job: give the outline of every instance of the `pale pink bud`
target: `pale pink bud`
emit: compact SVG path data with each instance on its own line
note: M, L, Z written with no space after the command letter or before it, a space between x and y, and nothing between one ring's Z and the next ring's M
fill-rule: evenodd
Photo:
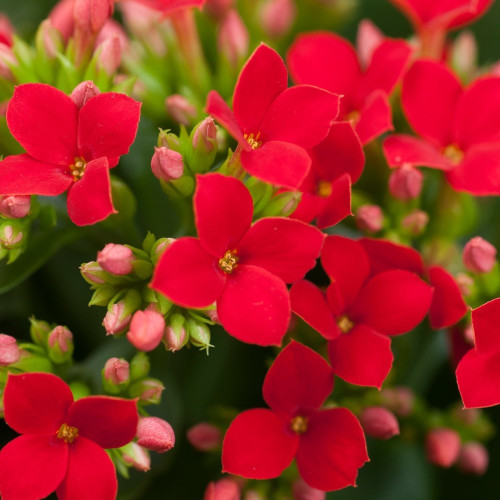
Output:
M326 497L326 492L317 489L310 486L301 478L298 478L293 484L293 496L294 500L324 500Z
M472 346L474 345L475 341L474 331L472 323L468 323L468 325L464 328L463 333L464 339Z
M0 12L0 43L10 46L12 46L13 36L15 31L13 26L11 22L8 17L4 14Z
M14 337L4 334L0 334L0 366L7 366L18 361L21 355L21 352Z
M385 406L398 415L404 417L408 416L413 412L415 401L415 396L413 391L407 387L394 387L394 388L382 390L380 394L382 399L383 405Z
M114 357L112 357L105 363L104 370L104 377L113 384L118 385L126 382L129 380L130 370L129 364L126 360Z
M425 229L429 221L429 215L425 212L419 209L415 209L403 218L401 222L401 226L412 234L417 235L421 234Z
M151 168L153 173L157 178L166 182L182 177L184 168L183 159L181 154L171 149L165 147L155 148L155 152L151 160Z
M386 440L400 433L398 420L396 418L394 414L385 408L373 406L375 407L368 407L364 409L360 417L361 424L366 434L371 437L379 439Z
M496 258L497 250L492 244L480 237L474 237L465 245L462 257L465 267L469 270L476 273L489 273L493 268L496 262Z
M49 18L53 27L57 29L61 34L64 40L67 41L74 32L74 0L61 0L52 10L49 15Z
M257 492L258 491L252 490L247 490L244 495L243 500L264 500L266 499Z
M385 36L373 22L368 19L364 19L360 22L357 33L356 45L358 56L361 65L365 70L370 65L373 53L384 40Z
M0 214L6 217L11 218L21 218L25 217L29 214L31 201L31 195L10 195L8 196L0 196Z
M80 271L85 280L90 284L95 285L103 284L106 282L103 278L104 271L98 263L94 261L85 263L80 266Z
M163 453L171 449L175 444L175 434L170 424L161 418L155 417L140 418L137 429L137 443L141 446L149 450Z
M175 352L179 350L186 344L187 340L187 334L186 330L183 326L176 329L171 326L166 326L164 334L164 341L166 349L172 352Z
M23 238L23 232L9 224L1 225L0 232L0 245L7 249L12 249L19 245Z
M121 56L122 50L119 36L113 35L102 42L97 50L98 52L98 68L104 70L108 76L114 75L121 63Z
M149 379L142 381L140 385L141 391L139 395L139 400L149 402L152 404L157 404L160 402L162 393L164 389L164 387L162 383L156 380Z
M393 170L389 179L389 189L392 196L398 199L406 201L417 198L421 192L423 184L423 175L421 171L409 164L404 164L399 168Z
M62 353L66 353L72 347L73 335L66 327L58 325L49 333L48 340L48 344L51 349L57 347Z
M296 18L296 6L294 0L267 0L265 4L262 7L260 13L260 21L265 32L272 38L278 38L284 36L290 29Z
M84 81L75 87L73 91L70 96L73 101L77 106L80 109L86 104L88 100L101 93L98 87L91 81Z
M105 24L112 14L113 8L113 0L74 0L74 16L75 24L81 29L93 34L97 34Z
M149 454L147 450L140 446L135 442L130 442L125 448L122 452L123 459L127 464L140 471L146 472L150 470L151 462Z
M191 124L197 115L197 111L196 107L192 104L183 96L179 94L174 94L167 97L165 101L166 111L171 115L174 120L180 124L187 126Z
M487 470L489 463L489 455L487 450L480 442L469 442L464 444L460 452L458 463L458 467L462 472L475 475L483 475Z
M458 74L467 78L472 78L476 69L478 50L477 42L473 33L467 30L468 31L462 31L454 40L451 52L451 63L453 68Z
M134 347L142 351L150 351L156 348L162 340L165 328L165 321L163 315L153 310L147 310L143 311L136 311L133 316L127 335L127 338Z
M425 442L427 458L430 462L442 467L447 468L454 464L458 458L461 445L460 435L454 430L447 428L437 428L432 430L426 435L426 444Z
M133 266L134 256L132 250L124 245L109 243L97 254L97 261L102 268L103 269L108 272L115 275L127 275L133 271Z
M212 482L208 485L204 495L203 500L240 500L241 496L240 493L240 489L238 484L235 480L227 478L223 478L215 482Z
M214 148L214 142L216 139L217 132L214 121L211 117L206 117L200 124L194 133L192 142L195 149L201 149L207 153L211 152Z
M12 81L14 78L11 71L10 66L13 65L17 65L17 60L11 48L7 44L0 43L0 77Z
M129 51L129 39L126 33L122 27L118 22L111 18L106 22L104 26L100 31L96 39L95 44L96 48L103 44L107 40L111 38L117 37L120 43L120 47L121 53Z
M357 225L361 230L373 233L375 233L379 231L383 228L384 218L382 210L379 206L375 205L363 205L358 208L356 215L356 221Z
M107 312L103 320L103 325L108 335L112 335L123 332L129 324L132 318L130 314L124 316L125 304L122 300L112 305L111 311Z
M192 427L188 430L186 435L188 440L193 447L201 451L211 451L222 445L222 433L217 427L208 423L202 422Z
M234 7L234 0L207 0L205 6L205 10L209 12L214 18L219 19L223 19L227 12Z
M472 288L474 285L474 279L470 276L464 273L459 273L455 276L455 280L459 288L462 295L466 297L472 293Z
M219 51L223 53L233 67L237 67L240 60L242 60L248 54L249 44L249 38L248 31L243 21L236 10L230 10L220 25L217 39Z

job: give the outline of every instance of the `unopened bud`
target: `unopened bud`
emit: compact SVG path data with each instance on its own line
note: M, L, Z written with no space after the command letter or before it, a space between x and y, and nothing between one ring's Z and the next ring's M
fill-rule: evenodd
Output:
M295 211L301 199L302 194L298 191L284 191L273 196L269 202L261 213L262 217L286 217Z
M115 386L123 385L127 383L130 379L130 366L128 362L124 359L113 357L106 361L103 371L103 378L109 383Z
M138 352L132 359L130 363L130 377L132 381L139 380L145 378L149 374L150 366L150 362L148 356L143 352Z
M193 129L192 134L192 144L194 148L199 150L205 153L209 153L217 147L216 140L216 136L217 132L216 127L214 121L211 117L207 117L202 121Z
M77 106L80 109L92 98L99 94L100 94L100 90L91 80L85 81L76 86L70 96L73 101Z
M126 275L131 273L133 269L133 264L134 256L131 249L124 245L109 243L97 254L97 261L101 267L101 268L110 273L116 275Z
M158 147L166 147L167 149L171 149L180 153L181 149L181 145L179 137L173 133L167 130L160 129L157 142Z
M203 500L240 500L241 497L239 485L235 480L227 478L223 478L215 482L211 482L207 487L204 495Z
M127 334L127 338L134 347L142 351L150 351L156 348L162 340L165 328L165 321L163 317L160 313L153 310L146 310L144 311L136 311L133 317Z
M80 272L82 276L88 284L94 285L105 284L105 277L107 274L97 262L93 261L91 262L85 263L80 266Z
M30 335L34 343L38 345L43 346L47 345L47 339L49 334L52 329L50 325L46 321L38 320L34 317L30 317Z
M236 10L232 10L227 13L220 26L217 39L219 51L223 54L229 62L234 68L238 67L240 61L248 55L249 43L249 39L248 30Z
M82 29L92 34L97 34L103 27L112 14L112 2L109 0L74 0L74 16L75 24Z
M310 486L301 478L298 478L293 484L293 496L294 500L324 500L326 497L326 492L317 489Z
M60 0L55 6L49 14L49 18L52 24L61 34L64 40L67 41L73 33L74 29L74 0Z
M186 345L188 340L188 336L185 328L182 326L176 329L169 325L165 328L164 340L165 348L171 352L175 352L179 350Z
M137 443L141 446L149 450L163 453L171 449L175 444L175 434L170 424L161 418L153 417L140 418L137 429Z
M460 290L461 294L465 297L471 295L475 283L473 278L465 273L456 273L455 280Z
M378 205L363 205L358 208L356 215L356 223L359 229L370 233L374 233L378 232L383 229L384 222L384 218L382 210Z
M156 241L151 250L151 258L153 262L155 265L157 261L170 244L174 242L176 240L173 238L161 238Z
M402 219L401 224L402 228L409 232L413 236L418 236L424 231L428 224L429 220L429 215L425 212L416 208Z
M462 256L463 262L466 268L470 271L477 273L489 273L493 268L496 262L496 258L497 250L492 244L480 237L474 237L465 245Z
M159 404L161 400L161 396L164 389L164 387L161 381L156 379L149 378L141 381L137 382L130 387L129 393L132 398L138 397L140 401L149 404Z
M198 450L203 451L211 451L220 447L222 443L222 434L218 427L208 423L202 422L188 429L186 436L191 445Z
M135 442L131 442L119 449L122 453L122 457L124 461L127 465L132 467L137 470L141 471L146 472L150 470L151 462L149 452L144 448L139 445Z
M371 437L378 439L386 440L400 433L398 420L396 418L394 414L385 408L373 406L374 407L368 407L364 409L360 417L361 424L366 434Z
M23 233L20 226L15 225L8 222L0 225L0 246L4 248L9 250L17 248L21 246L23 238Z
M187 126L191 124L195 120L197 116L197 111L196 107L192 104L183 96L179 94L175 94L167 97L165 101L166 110L177 123Z
M73 334L65 327L60 325L54 328L49 334L47 339L49 358L55 363L60 364L69 361L74 351Z
M13 41L14 27L11 22L9 18L4 14L0 13L0 42L8 46L11 46Z
M0 43L0 77L1 77L9 81L15 81L14 77L10 68L10 66L18 64L16 57L13 52L10 46Z
M208 353L210 347L214 347L210 343L210 338L211 336L209 327L204 323L199 323L191 318L186 321L186 328L189 338L189 340L193 346L200 348L200 350L204 350Z
M214 18L219 19L223 19L227 12L234 7L234 0L207 0L205 6L205 10L209 12Z
M106 314L103 320L103 325L108 335L112 335L120 333L124 331L128 326L132 318L132 314L126 314L125 309L125 304L123 300L112 305L110 310Z
M451 53L451 65L455 72L467 82L473 78L476 70L478 51L478 46L474 34L470 31L466 30L460 32L453 42Z
M368 68L371 62L372 56L377 47L384 41L385 37L384 35L374 23L368 19L363 19L359 24L357 33L356 44L358 58L363 69Z
M30 212L31 200L31 195L11 195L9 196L0 196L0 214L6 217L15 219L19 218L23 218L27 216Z
M108 76L112 76L118 69L121 63L121 56L122 52L120 38L118 35L113 35L102 42L96 51L97 63L97 67L105 71Z
M262 7L260 13L260 18L262 26L267 35L272 38L279 38L287 34L294 22L296 17L296 6L294 0L267 0L265 4Z
M406 163L392 171L389 180L389 189L391 194L396 198L405 201L411 200L417 198L421 192L423 184L423 175L421 171L410 164L406 164Z
M64 49L64 42L61 34L53 25L50 19L46 19L41 23L36 35L35 41L38 51L45 55L49 59L55 59L58 53L62 53Z
M489 455L487 450L480 442L468 442L463 445L458 460L458 467L462 472L479 476L485 473L489 464Z
M425 442L427 458L430 462L442 467L447 468L454 464L458 458L461 445L460 436L456 431L448 428L437 428L432 430L426 435L426 444Z
M155 152L151 161L151 168L153 173L157 178L166 182L182 177L184 170L184 165L182 155L176 151L164 147L156 148L155 146Z
M389 389L383 389L380 394L383 405L399 416L403 417L407 417L413 412L415 404L415 394L410 388L401 386L402 387L396 387Z
M21 352L14 337L4 334L0 334L0 366L9 366L10 364L15 363L20 359Z

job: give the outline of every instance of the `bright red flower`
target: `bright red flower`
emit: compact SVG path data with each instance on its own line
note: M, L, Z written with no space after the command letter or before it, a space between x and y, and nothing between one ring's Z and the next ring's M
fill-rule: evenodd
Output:
M115 211L112 203L109 168L116 166L120 156L127 153L135 137L140 115L140 103L123 94L108 92L93 96L80 110L68 95L49 85L36 83L19 85L16 89L7 109L7 124L12 134L25 149L26 154L7 157L0 164L0 195L37 195L56 196L68 190L67 206L70 219L79 226L97 223Z
M322 265L331 280L326 295L312 283L303 280L294 284L290 293L292 310L315 329L329 341L329 355L335 374L353 384L380 387L390 370L393 359L390 337L408 332L418 325L428 312L432 297L432 288L411 271L392 269L376 273L372 271L368 255L360 243L340 236L329 236L325 240L321 256Z
M137 410L135 401L111 397L93 396L82 398L75 402L69 386L61 379L51 374L41 373L28 373L19 375L9 375L4 394L5 423L21 435L6 445L0 452L0 493L5 500L13 499L22 500L44 498L56 490L59 500L112 500L116 498L117 486L116 473L112 462L103 448L118 448L130 442L135 435L138 421Z
M299 221L283 218L264 218L252 225L253 203L249 192L241 181L218 174L197 175L197 186L194 197L195 220L199 238L185 237L177 240L169 246L162 255L155 270L151 286L180 306L196 308L206 307L217 301L217 312L220 322L229 333L242 341L262 345L279 345L287 329L290 317L290 304L286 284L299 280L314 266L323 242L323 234L317 229Z
M316 145L327 136L333 121L338 116L339 106L339 96L310 85L298 85L287 89L288 77L286 68L278 53L262 43L255 51L242 69L235 88L233 102L234 114L216 91L210 91L207 101L207 112L223 125L238 142L238 149L243 167L252 175L272 184L295 189L301 184L309 170L311 162L306 150Z
M349 42L337 35L327 32L314 32L299 36L289 50L287 60L293 80L298 83L314 85L342 95L340 115L339 119L353 122L363 145L369 142L384 132L392 128L391 108L388 97L400 79L409 61L412 51L409 45L401 40L385 39L373 52L370 63L366 70L362 69L355 50Z
M358 470L368 459L363 431L356 417L345 408L319 409L333 389L333 371L322 357L304 345L291 341L277 357L266 375L263 387L263 396L270 409L253 409L245 411L236 417L229 427L223 442L222 463L225 472L253 479L271 479L279 476L295 457L300 475L309 486L324 491L336 490L355 484Z
M448 180L454 189L478 195L500 194L500 124L498 117L500 106L500 78L489 76L479 78L464 89L458 79L444 64L427 60L418 60L404 77L402 91L402 106L409 123L421 138L403 134L393 135L384 142L384 153L390 166L398 166L404 163L440 169L445 171Z

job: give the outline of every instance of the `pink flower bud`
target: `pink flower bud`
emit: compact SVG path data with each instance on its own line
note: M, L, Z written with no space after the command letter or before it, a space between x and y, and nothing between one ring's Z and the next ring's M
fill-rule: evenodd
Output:
M264 500L266 499L257 492L258 491L252 490L247 490L244 495L243 500Z
M359 228L363 231L374 233L380 231L383 227L384 222L384 218L382 210L379 206L375 205L363 205L358 208L356 215L356 223Z
M171 326L166 326L164 334L164 341L166 349L172 352L175 352L181 349L187 342L187 333L185 327L175 328Z
M240 500L241 497L239 485L235 480L227 478L223 478L216 482L212 482L208 485L204 495L203 500Z
M29 214L31 202L31 195L11 195L9 196L0 196L0 214L6 217L11 218L24 218Z
M149 454L147 450L140 446L136 442L132 442L122 448L122 457L125 463L140 471L146 472L150 470L151 462Z
M175 444L175 434L170 424L161 418L155 417L146 417L139 420L137 431L137 443L141 446L149 450L163 453L171 449Z
M197 111L196 107L192 104L183 96L179 94L175 94L167 97L165 101L166 111L171 115L174 120L180 124L187 126L191 124L197 115Z
M396 387L389 389L383 389L380 393L383 405L399 416L404 417L408 416L413 412L415 401L415 396L412 390L407 387Z
M109 39L112 38L118 38L120 45L120 49L121 53L127 52L129 49L130 42L127 34L123 28L118 22L111 18L106 22L104 26L100 31L96 39L95 44L96 49Z
M129 364L126 360L114 357L112 357L105 363L104 370L104 378L113 384L117 385L125 383L129 380L130 373L130 369Z
M472 288L474 285L474 279L470 276L465 273L456 273L455 280L460 290L461 294L465 297L469 296L472 292Z
M462 472L479 476L485 473L489 464L489 455L487 450L480 442L469 442L464 444L460 452L458 463L458 467Z
M466 30L461 32L456 38L453 43L451 53L451 64L456 73L468 79L472 79L476 70L478 51L477 42L474 35L471 31Z
M80 266L80 271L83 277L89 284L94 285L104 284L105 280L103 279L105 272L97 262L93 261L91 262L85 263Z
M403 218L401 222L401 226L415 236L421 234L425 229L429 221L429 217L427 213L421 210L417 209L411 212Z
M15 31L13 26L11 22L8 17L4 14L0 12L0 42L8 46L12 46L13 36Z
M132 262L134 261L134 256L131 249L123 245L110 243L106 245L97 255L97 261L102 268L109 273L117 275L125 275L130 274L133 270Z
M248 54L249 44L249 35L246 27L236 10L230 10L220 25L217 39L219 51L225 56L232 66L236 68L241 60Z
M260 19L262 27L268 36L272 38L279 38L285 35L290 29L296 18L296 6L294 0L267 0L260 10Z
M301 478L298 478L293 484L293 496L294 500L324 500L326 497L326 492L316 489L310 486Z
M426 444L425 442L427 458L430 462L442 467L447 468L454 464L458 458L460 450L461 442L459 434L454 430L447 428L437 428L432 430L426 435Z
M129 324L132 318L130 314L124 316L125 304L122 300L112 305L111 311L108 310L103 320L103 325L108 335L112 335L123 332Z
M84 81L75 87L70 97L80 110L92 97L93 97L101 93L99 89L92 81Z
M64 52L64 42L61 34L53 25L50 19L45 19L40 25L36 35L36 44L38 50L45 54L46 57L50 59L55 59L58 53Z
M49 18L53 27L57 29L61 34L64 40L67 41L74 32L74 18L73 14L74 10L74 0L61 0L52 10L49 15Z
M222 432L215 426L206 422L202 422L190 428L187 432L186 436L191 445L198 450L203 451L210 451L218 448L222 443Z
M207 117L200 123L193 136L192 144L195 149L199 149L206 153L210 152L214 149L214 145L216 138L217 132L214 121L211 117Z
M75 24L81 29L92 34L97 34L103 27L112 14L113 8L113 0L74 0L74 16Z
M97 49L97 54L98 60L97 65L99 69L103 69L108 76L112 76L118 69L121 63L121 57L122 51L120 39L118 35L113 35L102 42Z
M0 334L0 366L8 366L13 363L17 362L20 358L21 352L14 337L4 334Z
M148 379L140 382L139 387L140 391L138 396L141 401L149 402L151 404L157 404L160 402L162 394L164 388L163 384L159 381L152 379Z
M374 406L365 408L362 413L360 419L361 424L366 434L371 437L379 439L386 440L400 433L398 421L393 413L382 407L378 407Z
M10 68L11 65L17 65L17 60L11 48L7 45L0 43L0 77L10 81L14 81L14 78Z
M217 19L223 19L227 12L234 7L234 0L207 0L205 6L205 10L209 12L210 15Z
M405 201L417 198L421 193L423 182L423 175L421 171L409 164L404 164L400 167L392 171L389 181L389 189L391 194L396 198Z
M48 344L50 348L57 348L63 353L68 352L72 346L73 335L66 327L59 325L54 328L49 334L48 339Z
M368 19L364 19L360 22L357 33L356 45L358 56L361 65L365 70L370 65L373 53L384 40L385 36L373 22Z
M474 331L472 323L468 323L466 327L464 328L463 332L463 336L466 342L471 346L473 346L475 342Z
M480 237L474 237L465 245L462 257L465 267L469 270L476 273L489 273L493 268L496 262L496 257L497 251L495 247L487 241Z
M181 154L165 147L156 148L155 146L155 152L151 161L151 168L153 173L157 178L166 182L182 177L184 169L183 159Z
M0 244L3 248L8 249L13 249L17 247L21 244L23 237L23 232L17 228L10 224L5 224L0 227Z
M162 340L165 328L165 321L163 315L153 310L147 310L143 311L136 311L133 317L127 334L127 338L134 347L142 351L150 351L156 348Z

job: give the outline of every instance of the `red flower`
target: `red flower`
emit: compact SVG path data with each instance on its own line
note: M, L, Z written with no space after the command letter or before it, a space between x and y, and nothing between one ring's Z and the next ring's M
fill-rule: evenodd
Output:
M12 134L28 153L9 157L0 162L0 195L39 195L56 196L68 190L67 206L70 219L77 225L88 225L103 220L114 211L111 196L109 168L116 166L121 155L126 154L135 137L139 120L140 104L124 94L104 93L94 96L80 110L67 94L49 85L36 83L19 85L16 89L7 109L7 124Z
M234 114L216 91L210 91L207 101L207 112L220 122L238 142L241 164L251 174L269 183L293 189L297 188L308 173L311 161L305 149L313 147L326 137L333 121L337 117L339 108L339 96L310 85L299 85L287 89L288 77L286 68L278 53L262 43L256 50L242 69L235 88L233 102Z
M216 174L197 175L197 186L194 198L195 220L199 238L184 237L169 245L158 262L151 286L182 307L205 308L217 300L217 312L220 322L229 333L242 341L262 345L279 345L287 329L290 317L290 304L286 285L302 278L306 272L314 266L323 242L323 234L315 228L299 221L282 218L264 218L252 225L253 205L251 195L242 182L237 179Z
M333 373L327 362L319 355L304 345L292 341L277 357L266 375L263 387L263 397L271 409L250 409L238 415L231 424L223 441L222 461L223 471L253 479L269 479L277 477L287 468L295 456L299 473L309 486L325 491L337 490L354 484L358 470L368 459L363 431L356 417L345 408L318 410L333 389Z
M4 394L5 422L21 435L6 445L0 452L0 491L3 499L27 499L44 498L56 490L59 500L85 500L90 498L102 500L112 500L116 497L117 481L113 463L103 448L115 448L123 446L132 440L135 435L138 421L137 410L135 401L110 397L96 396L86 397L74 402L70 388L63 380L51 374L41 373L29 373L20 375L9 375Z
M305 280L294 283L290 293L292 310L326 338L329 342L329 354L335 374L353 384L380 387L391 368L393 357L390 346L390 337L408 332L420 323L429 310L433 289L415 274L406 270L393 269L373 274L367 254L360 243L340 236L328 236L325 241L321 257L322 264L331 281L325 296L316 286Z
M413 65L404 78L402 90L402 106L410 125L422 138L402 134L389 137L384 143L384 152L390 166L397 166L406 163L445 170L449 182L456 190L469 192L476 195L500 194L500 123L498 119L500 96L500 78L488 76L480 78L464 89L458 79L444 64L427 60L419 60Z
M392 129L391 109L388 97L403 74L412 52L409 45L401 40L385 39L373 52L370 63L366 71L362 70L355 50L348 41L332 33L326 32L315 32L299 36L290 48L287 59L292 77L297 83L314 85L342 95L340 115L340 120L351 120L355 123L356 131L364 145L386 131Z

